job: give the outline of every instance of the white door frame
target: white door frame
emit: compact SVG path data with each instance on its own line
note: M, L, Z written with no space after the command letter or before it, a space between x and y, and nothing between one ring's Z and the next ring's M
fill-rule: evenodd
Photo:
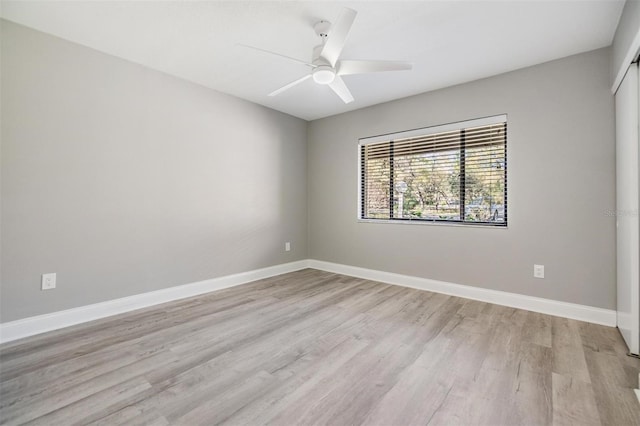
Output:
M639 200L640 196L639 149L640 77L638 63L630 64L630 66L615 95L616 117L616 216L617 251L616 255L617 269L617 324L631 354L640 355L640 233Z

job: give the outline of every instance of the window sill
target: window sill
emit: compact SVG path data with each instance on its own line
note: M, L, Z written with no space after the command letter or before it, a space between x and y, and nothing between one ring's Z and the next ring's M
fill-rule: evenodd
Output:
M361 223L384 224L413 225L441 226L456 227L466 228L470 227L474 228L493 229L501 229L505 230L508 229L508 225L491 225L479 223L461 223L440 221L418 220L396 220L374 219L362 219L358 218L356 222Z

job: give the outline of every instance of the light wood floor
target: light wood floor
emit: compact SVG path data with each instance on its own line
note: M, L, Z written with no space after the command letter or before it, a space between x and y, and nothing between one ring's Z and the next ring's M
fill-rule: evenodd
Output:
M625 356L625 347L616 329L427 292L398 287L308 269L19 341L0 346L1 377L0 420L6 424L128 424L228 424L435 425L450 424L473 425L570 425L640 425L640 406L631 388L636 387L640 361Z

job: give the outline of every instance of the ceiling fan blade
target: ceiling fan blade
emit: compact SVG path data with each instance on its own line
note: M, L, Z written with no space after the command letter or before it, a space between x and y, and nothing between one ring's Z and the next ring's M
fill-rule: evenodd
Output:
M303 64L312 68L316 68L316 65L311 64L299 59L288 56L282 54L267 50L252 46L243 44L238 44L238 45L243 47L248 48L273 55L288 59L299 63Z
M342 99L345 104L355 101L351 93L341 77L336 76L332 83L329 84L329 87Z
M321 52L320 56L329 62L334 67L342 51L351 28L357 13L355 10L345 7L337 21L330 27L327 40Z
M310 78L311 78L311 74L308 74L303 77L292 82L270 93L268 96L275 96L297 85Z
M412 63L399 61L382 61L360 60L341 60L338 64L338 75L345 75L392 71L408 70L412 70Z

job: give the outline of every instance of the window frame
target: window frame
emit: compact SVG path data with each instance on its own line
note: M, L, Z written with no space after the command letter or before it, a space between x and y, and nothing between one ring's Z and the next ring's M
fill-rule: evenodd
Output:
M363 218L364 209L363 186L363 169L362 146L367 144L387 142L392 140L416 137L482 126L503 123L508 126L508 117L506 113L502 114L426 127L391 133L359 138L357 146L358 154L357 201L357 221L364 223L382 223L448 226L477 227L496 229L507 229L509 225L508 217L508 194L509 188L507 184L508 174L508 148L508 132L505 136L504 148L505 174L504 209L504 222L479 222L459 220L437 219L395 218L391 217L383 219L377 218Z

